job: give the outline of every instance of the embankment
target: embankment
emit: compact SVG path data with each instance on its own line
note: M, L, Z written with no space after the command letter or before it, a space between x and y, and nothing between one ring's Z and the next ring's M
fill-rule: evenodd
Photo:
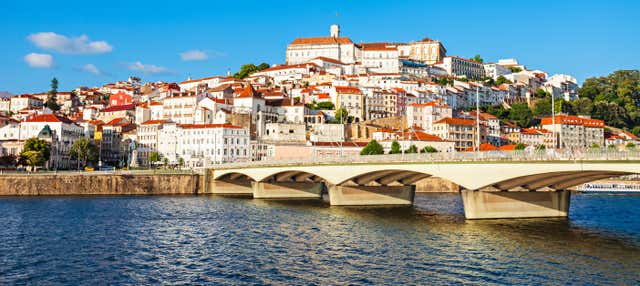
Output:
M197 194L202 183L201 175L196 174L85 174L43 174L21 175L0 175L0 196L44 196L67 195L165 195L188 194Z

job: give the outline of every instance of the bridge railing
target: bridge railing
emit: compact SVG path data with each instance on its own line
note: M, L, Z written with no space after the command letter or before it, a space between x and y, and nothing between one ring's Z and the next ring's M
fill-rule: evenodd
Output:
M617 151L594 149L596 150L545 150L527 151L523 150L507 151L465 152L412 153L398 154L370 155L358 155L322 157L311 157L295 159L281 160L272 160L228 163L215 165L209 165L205 168L231 168L254 167L313 165L362 164L418 163L433 162L431 163L446 162L516 162L545 161L549 162L562 161L617 161L640 160L640 152L636 151Z

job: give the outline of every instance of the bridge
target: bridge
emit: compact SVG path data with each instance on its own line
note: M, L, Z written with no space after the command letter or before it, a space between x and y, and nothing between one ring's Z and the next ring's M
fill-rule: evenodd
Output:
M325 192L332 206L368 206L413 205L416 183L431 177L436 177L459 185L466 219L475 219L549 217L568 217L570 194L568 188L597 180L633 174L640 174L640 161L624 160L579 161L575 160L508 160L436 161L414 160L394 160L378 155L378 161L345 160L341 162L286 162L282 163L272 162L231 166L221 166L205 171L205 192L224 195L249 195L257 199L320 199Z

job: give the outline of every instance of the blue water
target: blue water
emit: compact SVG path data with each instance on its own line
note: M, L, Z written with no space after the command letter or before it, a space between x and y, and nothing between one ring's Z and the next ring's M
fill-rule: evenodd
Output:
M414 208L356 208L330 207L324 202L284 202L202 196L110 197L60 197L0 198L0 284L68 285L109 284L293 284L299 285L367 284L481 284L578 284L640 284L640 195L573 195L570 220L554 219L465 221L459 196L455 194L426 194L417 196Z

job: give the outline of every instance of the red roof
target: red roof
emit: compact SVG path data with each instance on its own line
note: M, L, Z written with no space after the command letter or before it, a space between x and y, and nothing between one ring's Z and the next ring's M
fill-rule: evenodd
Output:
M252 86L250 84L246 84L248 85L242 90L238 96L240 98L248 98L256 96Z
M261 71L260 72L260 73L286 69L303 68L317 67L319 66L314 63L301 63L303 64L287 65L281 65L268 68Z
M361 94L361 92L359 88L350 86L335 86L335 88L336 92L340 93L357 94Z
M436 124L440 123L444 123L452 125L473 125L475 124L475 120L459 118L444 118L434 123Z
M383 42L384 43L363 43L359 44L362 48L362 50L367 51L393 51L397 50L397 45Z
M432 141L439 142L443 141L443 139L437 136L423 132L417 131L413 132L405 132L405 139L409 139L409 138L416 141Z
M330 62L335 64L344 65L344 63L338 60L326 57L317 57L311 60L317 60L315 59L321 60L326 62Z
M317 146L338 147L362 147L366 146L369 142L341 142L333 141L331 142L313 142L313 146Z
M110 106L103 109L102 112L114 112L128 110L134 110L136 105L134 104L128 104L124 105Z
M489 143L482 143L480 146L479 151L494 151L499 150L499 148ZM475 147L469 147L464 150L466 151L475 151Z
M332 37L312 37L310 38L298 38L294 40L291 44L292 45L316 45L337 44L352 44L353 42L347 37L340 37L336 38Z
M73 123L73 121L65 117L53 114L34 114L26 118L25 122L58 122L69 123Z
M225 123L226 124L178 124L178 126L184 129L192 129L211 128L227 128L242 129L242 127Z
M166 122L168 120L164 119L160 119L158 120L149 120L142 123L141 125L151 125L162 124Z
M429 102L420 104L416 103L415 103L410 106L419 107L424 107L431 106L435 107L438 106L443 107L447 107L449 106L445 104L441 104L437 102L433 101Z
M515 150L516 144L512 144L508 145L504 145L499 147L500 150L503 151L511 151Z
M555 118L555 124L576 125L582 125L586 127L595 127L604 128L604 122L603 120L583 118L577 116L561 115L557 115ZM549 125L553 124L553 117L545 117L541 119L541 125Z

